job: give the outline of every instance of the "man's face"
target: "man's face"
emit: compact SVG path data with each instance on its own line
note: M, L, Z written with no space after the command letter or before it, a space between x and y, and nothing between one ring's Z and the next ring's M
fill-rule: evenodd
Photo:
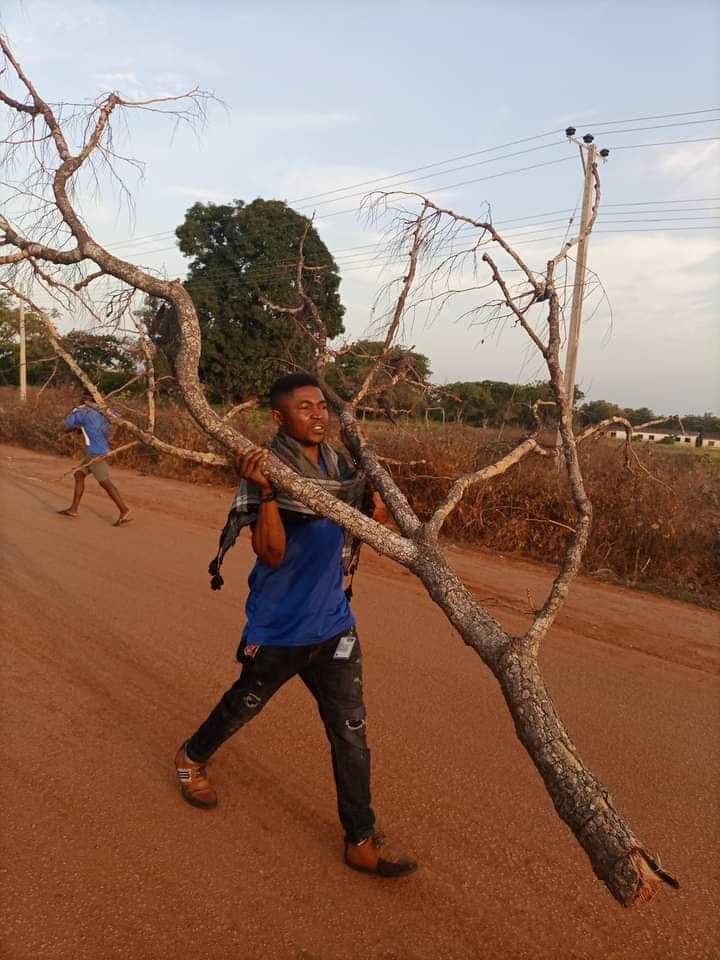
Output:
M292 393L282 398L278 409L272 409L273 419L284 432L300 443L307 446L318 445L325 440L329 418L327 403L323 394L319 388L313 386L297 387Z

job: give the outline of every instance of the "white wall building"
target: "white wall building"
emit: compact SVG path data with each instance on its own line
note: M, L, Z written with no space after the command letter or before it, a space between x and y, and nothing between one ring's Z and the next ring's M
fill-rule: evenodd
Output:
M635 430L633 436L643 442L659 442L671 438L678 444L690 446L697 446L699 433L680 433L679 431L664 427L647 427L641 430ZM703 434L699 445L703 447L720 449L720 434ZM608 430L608 437L624 439L626 435L625 430L620 427L615 427Z

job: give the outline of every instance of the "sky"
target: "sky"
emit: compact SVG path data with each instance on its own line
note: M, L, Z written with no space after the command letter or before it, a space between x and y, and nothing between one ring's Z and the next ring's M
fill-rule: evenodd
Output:
M373 305L381 286L398 272L371 246L380 242L379 228L356 213L366 180L421 191L468 216L483 216L487 204L530 265L538 270L557 250L581 195L582 173L577 151L561 133L569 123L611 151L601 168L603 204L589 247L589 267L603 280L587 293L577 383L588 397L667 413L720 412L720 110L720 5L702 0L639 2L385 2L161 2L126 0L4 0L0 23L24 68L48 101L81 101L115 88L129 99L178 93L196 86L216 94L202 129L178 126L159 115L133 112L115 129L119 151L145 161L143 178L128 171L134 210L111 188L83 197L83 212L96 237L119 256L174 276L184 276L188 265L175 246L174 232L192 203L281 198L315 219L320 234L340 265L347 336L356 338L373 330ZM492 379L525 382L542 377L542 366L522 331L506 323L497 328L462 320L452 306L432 319L419 311L403 332L404 341L429 356L435 382ZM436 165L401 177L395 173Z

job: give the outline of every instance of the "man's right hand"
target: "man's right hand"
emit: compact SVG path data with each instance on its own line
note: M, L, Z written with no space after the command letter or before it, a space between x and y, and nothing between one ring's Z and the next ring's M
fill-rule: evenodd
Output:
M269 494L272 490L272 486L263 469L269 455L269 450L258 448L247 453L235 452L235 468L238 476L254 483L260 487L261 495Z

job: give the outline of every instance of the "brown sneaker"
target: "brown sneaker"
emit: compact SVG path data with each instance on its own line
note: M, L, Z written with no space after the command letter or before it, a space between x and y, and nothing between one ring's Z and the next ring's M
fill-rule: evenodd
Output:
M358 871L388 878L405 877L417 871L417 863L413 860L406 857L389 855L383 856L380 851L385 842L385 837L381 834L377 834L358 844L352 844L346 841L345 848L345 863L351 868Z
M191 761L186 755L184 743L179 749L175 757L175 764L178 781L183 798L192 805L208 809L217 806L217 796L207 776L206 764Z

